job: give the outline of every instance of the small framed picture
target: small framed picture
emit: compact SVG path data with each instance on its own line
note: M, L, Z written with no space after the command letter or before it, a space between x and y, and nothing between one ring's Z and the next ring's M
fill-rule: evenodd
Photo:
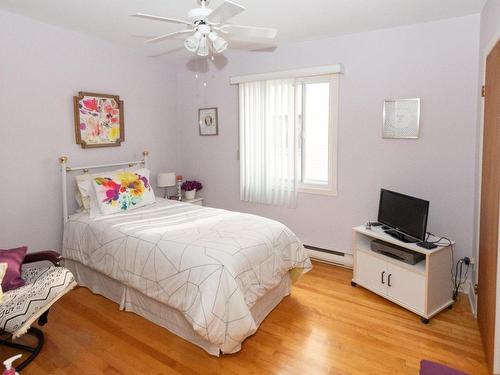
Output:
M412 98L410 99L388 99L384 101L383 118L383 138L419 139L420 107L420 98Z
M199 110L199 136L214 136L218 135L218 125L217 108L203 108Z

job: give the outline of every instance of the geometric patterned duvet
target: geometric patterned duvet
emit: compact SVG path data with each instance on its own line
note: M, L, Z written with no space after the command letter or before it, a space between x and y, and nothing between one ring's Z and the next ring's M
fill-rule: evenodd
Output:
M305 273L312 268L306 251L297 237L285 226L278 222L258 216L205 207L168 200L158 199L156 203L124 214L119 213L90 220L88 213L73 214L64 228L63 256L81 263L181 312L199 335L219 347L223 353L232 353L238 350L240 343L257 329L249 308L268 291L279 284L286 273L293 268L301 268Z

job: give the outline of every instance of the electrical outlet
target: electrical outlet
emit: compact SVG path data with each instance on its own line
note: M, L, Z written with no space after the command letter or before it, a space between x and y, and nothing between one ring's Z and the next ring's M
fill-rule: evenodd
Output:
M476 258L474 257L470 257L470 264L475 265L476 263Z

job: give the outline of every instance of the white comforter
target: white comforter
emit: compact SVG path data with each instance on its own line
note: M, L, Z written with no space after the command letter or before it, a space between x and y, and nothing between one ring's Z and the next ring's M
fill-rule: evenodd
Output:
M182 312L197 333L226 353L238 351L242 341L257 330L256 324L249 310L260 297L277 285L291 268L301 268L306 272L312 267L306 251L297 237L284 225L276 221L253 215L158 199L155 204L126 213L106 216L96 219L90 219L88 213L79 213L71 216L64 229L63 256L79 262Z

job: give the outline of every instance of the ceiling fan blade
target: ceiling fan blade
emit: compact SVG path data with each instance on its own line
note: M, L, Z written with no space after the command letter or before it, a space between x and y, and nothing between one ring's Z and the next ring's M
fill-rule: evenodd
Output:
M157 20L167 22L180 24L191 25L191 23L187 21L170 18L163 17L159 16L145 14L141 13L136 13L138 14L133 14L129 16L153 20Z
M231 18L244 11L245 9L244 7L229 0L226 0L225 2L211 12L207 18L208 21L212 23L219 24L223 23Z
M235 50L258 51L273 51L277 48L277 44L261 41L241 40L237 40L229 39L229 49Z
M153 43L165 40L178 35L187 33L191 33L195 31L195 29L185 29L187 30L182 30L170 33L163 35L144 41L144 43Z
M239 36L243 36L253 38L258 38L273 39L276 37L278 30L276 29L260 27L247 26L237 25L231 25L223 25L217 28L221 31L225 33L233 34Z

